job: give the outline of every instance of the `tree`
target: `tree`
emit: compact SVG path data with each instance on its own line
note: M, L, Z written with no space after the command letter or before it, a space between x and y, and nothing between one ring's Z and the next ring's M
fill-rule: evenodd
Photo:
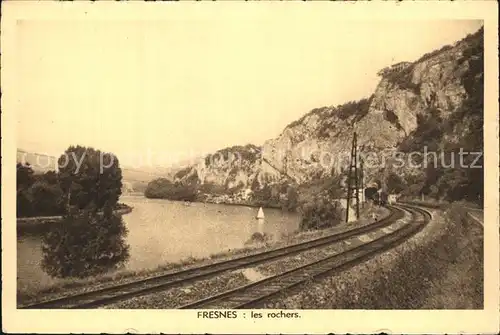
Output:
M32 195L30 191L30 188L34 181L34 177L33 176L34 172L29 163L25 165L21 163L17 163L16 170L16 184L17 188L16 193L16 209L17 217L31 216L33 212L32 203Z
M24 165L19 163L17 165L17 217L45 216L62 215L64 212L64 206L62 206L62 191L59 186L56 171L49 171L43 174L36 175L29 164Z
M282 204L282 209L288 211L292 212L296 210L299 204L299 195L297 191L296 187L291 186L287 186L285 199Z
M50 231L44 236L42 248L43 253L42 268L50 275L56 277L82 277L104 273L123 264L129 258L129 247L125 241L127 230L120 214L113 213L121 193L122 183L122 175L118 159L112 154L93 149L80 146L70 146L58 160L59 172L56 179L59 185L50 183L54 181L54 174L50 173L44 176L43 180L37 181L32 188L32 193L35 197L37 206L44 209L55 203L67 209L61 222L50 227ZM47 194L53 193L57 195L56 189L60 184L60 189L59 202L50 199Z
M30 193L31 197L33 214L39 216L46 216L61 215L64 211L64 207L62 201L62 191L57 183L49 183L46 179L41 178L32 185L30 189Z
M192 201L196 200L197 195L198 191L198 184L194 181L182 183L178 182L173 183L169 180L165 178L159 178L150 182L147 187L144 195L148 198L156 198L173 200L184 201ZM211 186L206 186L209 188Z
M43 174L41 179L42 179L51 185L55 185L58 184L58 176L56 172L54 171L48 171Z
M342 208L338 201L332 201L326 197L318 196L313 199L312 202L307 203L302 206L302 220L300 226L300 230L321 229L333 226L341 222Z
M434 199L439 200L440 196L440 192L438 187L435 185L431 185L430 188L430 193L429 195L434 198Z
M117 268L129 259L129 247L125 240L127 230L120 214L113 213L112 207L106 205L103 212L97 212L91 208L78 212L66 214L61 223L51 226L49 231L43 238L42 248L43 254L42 267L50 276L63 278L68 277L77 277L81 278L104 273Z
M30 164L28 163L24 165L21 163L17 163L16 168L16 182L17 190L29 188L33 183L34 181L34 172Z
M34 211L33 210L32 205L33 199L32 195L29 191L29 189L19 189L17 190L16 199L16 213L17 217L25 217L32 216Z
M392 172L388 175L387 180L387 191L390 193L399 193L404 190L406 186L402 178L398 175L393 172Z
M266 207L267 206L275 206L279 200L280 199L276 199L276 191L272 189L274 188L268 184L264 184L263 188L261 189L255 190L252 197L255 204L255 205L260 206Z
M102 209L107 204L112 207L116 205L121 194L122 184L122 172L120 168L118 158L114 155L110 153L104 153L91 147L74 146L70 146L58 160L59 168L59 182L64 195L64 202L69 207L73 206L77 209L84 209L92 207L98 210Z

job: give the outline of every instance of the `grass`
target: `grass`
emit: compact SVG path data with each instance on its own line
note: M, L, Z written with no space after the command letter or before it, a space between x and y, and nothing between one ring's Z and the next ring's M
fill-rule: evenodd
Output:
M436 211L434 219L424 230L403 244L368 261L332 277L312 282L299 292L292 292L284 299L269 302L266 308L333 309L483 309L483 232L479 226L469 221L463 208L458 204L451 204L442 214Z

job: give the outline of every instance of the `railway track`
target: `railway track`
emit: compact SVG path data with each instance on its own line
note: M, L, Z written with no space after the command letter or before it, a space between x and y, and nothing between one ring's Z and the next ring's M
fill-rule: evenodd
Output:
M256 254L250 255L229 260L154 277L78 294L19 306L22 309L79 309L94 308L144 295L162 291L170 288L184 285L199 280L212 277L223 272L246 267L293 255L311 249L325 246L355 236L368 233L391 224L404 216L404 212L399 208L391 207L389 215L381 220L359 227L313 240Z
M332 273L341 271L361 263L374 256L392 248L408 239L422 229L430 220L432 216L428 211L418 208L400 205L406 210L412 213L413 222L406 224L400 229L367 243L347 250L343 252L259 281L200 300L180 307L180 309L193 309L197 308L210 309L222 308L226 309L255 308L265 301L287 290L296 289L313 279L317 279ZM417 215L422 216L418 221Z
M466 210L466 215L471 218L473 222L482 228L484 228L484 209L479 207L476 208L464 206L462 208ZM429 204L416 203L408 202L402 202L402 204L408 204L412 206L417 206L426 208L437 209L441 209L442 207L441 205Z

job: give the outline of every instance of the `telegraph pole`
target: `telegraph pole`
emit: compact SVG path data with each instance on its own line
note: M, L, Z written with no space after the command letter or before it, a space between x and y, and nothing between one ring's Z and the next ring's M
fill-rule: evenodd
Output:
M359 179L359 175L357 158L357 137L355 132L354 135L354 171L355 185L356 205L356 217L358 220L360 216L359 201L359 185L360 187Z
M349 216L349 209L351 201L351 195L353 190L355 191L356 205L356 215L358 219L360 215L359 212L359 183L357 161L357 136L356 132L354 132L349 169L347 181L348 185L347 186L347 197L346 218L346 222L348 222ZM354 179L354 185L352 185L353 177ZM354 168L354 174L352 173Z

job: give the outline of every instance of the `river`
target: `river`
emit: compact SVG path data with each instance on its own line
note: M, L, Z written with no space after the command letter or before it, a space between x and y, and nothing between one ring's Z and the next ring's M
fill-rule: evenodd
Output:
M206 257L220 252L242 248L254 232L260 231L272 236L275 240L279 239L284 235L292 233L299 228L299 216L274 209L264 209L265 219L264 224L260 226L255 218L258 208L217 204L191 203L190 204L158 199L148 199L142 196L122 196L120 201L133 207L133 212L122 216L129 231L127 241L130 246L130 257L125 266L129 270L153 269L160 265L178 261L191 257ZM33 236L24 236L18 240L17 250L18 284L18 290L34 289L49 286L58 281L45 273L40 266L42 255L40 238Z

